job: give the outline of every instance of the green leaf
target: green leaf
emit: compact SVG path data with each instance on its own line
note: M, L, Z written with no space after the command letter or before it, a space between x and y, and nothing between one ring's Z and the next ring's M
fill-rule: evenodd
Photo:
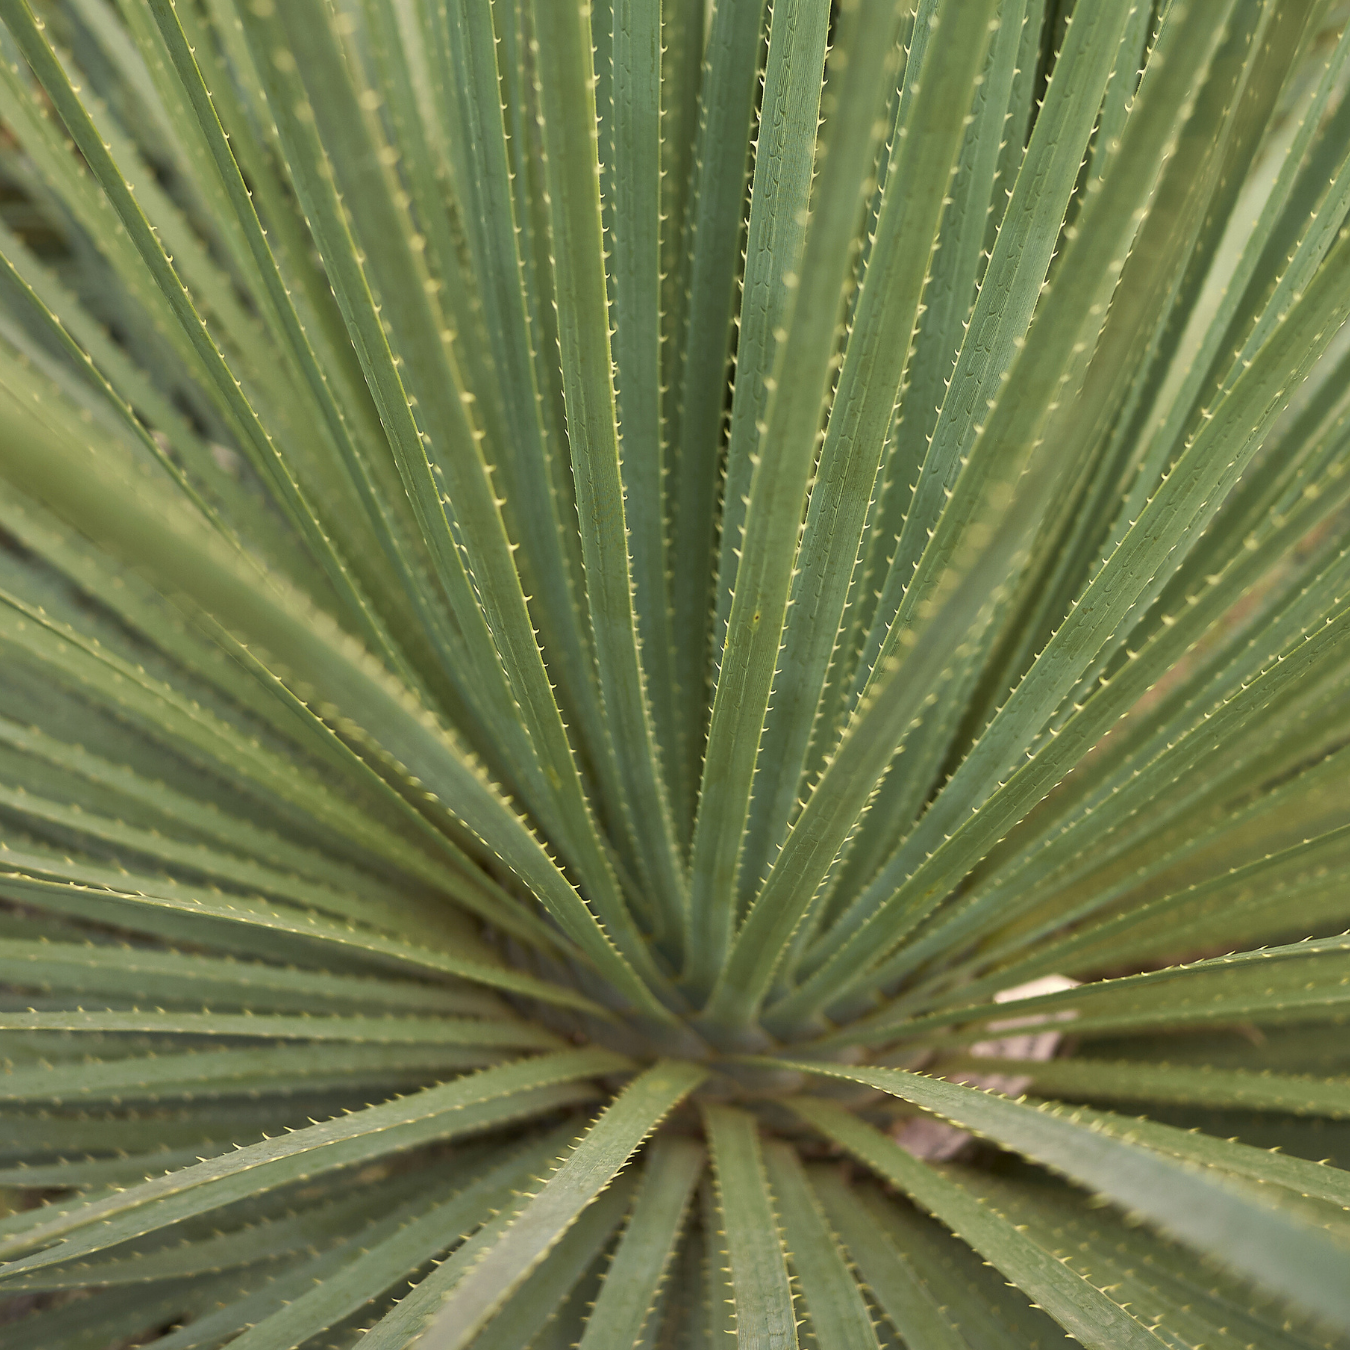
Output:
M1152 1063L1066 1060L1035 1063L1010 1059L998 1063L998 1070L1021 1078L1029 1074L1033 1089L1065 1098L1080 1095L1109 1100L1176 1102L1187 1101L1199 1106L1223 1106L1344 1118L1350 1113L1350 1092L1343 1077L1319 1078L1274 1073ZM951 1066L955 1073L961 1063L968 1069L975 1060L962 1060Z
M948 380L941 412L926 447L921 436L928 409L918 409L908 453L916 455L912 465L897 466L896 475L905 484L916 469L919 475L887 573L872 630L855 678L855 702L895 639L886 636L901 630L942 571L945 547L981 487L979 470L984 456L975 449L991 404L1016 353L1016 342L1029 326L1131 6L1123 2L1095 6L1070 25L1041 110L1050 115L1038 117L983 279L956 365ZM927 530L938 529L930 544Z
M670 628L665 535L665 460L661 359L662 217L661 146L662 16L660 7L635 0L615 0L613 7L613 103L615 109L612 156L612 249L615 388L627 514L631 533L634 598L644 671L652 702L652 717L665 768L674 752Z
M24 0L13 0L0 13L98 180L149 276L160 290L227 413L252 451L255 463L284 506L360 629L371 638L377 651L382 646L380 625L316 514L240 386L192 302L169 257L136 200L129 183L118 168L103 137L98 132Z
M0 1321L19 1350L462 1347L471 1350L713 1350L720 1345L992 1350L1050 1345L1309 1350L1349 1333L1346 1051L1350 509L1350 110L1346 16L1330 1L597 0L0 0L0 1098Z
M586 1274L604 1259L604 1250L630 1205L635 1179L628 1175L617 1179L581 1214L520 1288L516 1295L479 1336L478 1343L485 1350L511 1350L529 1342L572 1296L587 1286ZM437 1344L429 1332L421 1344Z
M251 42L269 50L293 43L305 59L280 70L273 61L259 61L266 68L274 116L292 144L291 170L307 175L296 186L320 235L320 247L338 275L337 293L360 343L399 467L459 626L476 635L465 647L477 665L469 696L492 698L488 725L495 739L514 748L513 766L550 833L575 852L608 923L624 935L629 960L642 966L646 955L600 843L537 643L487 462L463 397L452 355L446 351L406 218L383 189L382 172L326 18L314 13L306 23L290 10L246 17ZM363 270L335 183L319 169L329 154L360 213L354 224L366 244L371 276ZM397 306L407 339L394 354L370 289L372 282ZM455 526L463 532L467 560L461 557L447 510L453 498ZM424 435L445 449L433 469ZM409 392L415 396L424 427L414 420ZM449 497L438 484L437 469L446 477ZM322 143L315 126L328 133L329 145ZM660 980L647 965L648 984ZM583 905L587 927L596 922Z
M265 598L241 563L210 550L196 551L186 521L167 522L129 500L122 488L123 508L115 523L123 538L136 537L136 553L146 559L157 542L164 567L174 575L175 590L196 582L198 602L204 602L216 620L229 626L238 623L287 667L295 663L307 678L317 678L338 707L363 708L363 718L384 724L378 735L382 755L400 760L405 774L421 772L433 783L448 770L459 816L472 800L496 821L464 820L475 834L506 832L504 862L519 868L523 879L562 906L555 912L597 956L654 1016L669 1017L663 1006L616 952L596 916L556 866L537 837L525 826L448 731L423 708L406 703L406 692L389 684L357 651L345 650L335 634L325 631L312 614L305 623L274 589ZM117 489L108 481L95 485L86 472L82 485L83 501L63 492L65 509L97 512L105 527L111 523L100 509ZM628 917L630 954L651 969L649 957ZM54 491L50 456L41 467L47 492ZM7 452L20 449L12 444L4 449L12 471L20 469ZM25 465L37 471L36 460L29 458ZM33 456L31 443L22 452ZM391 734L400 725L403 735Z
M363 1241L360 1250L335 1279L319 1282L230 1342L243 1350L273 1350L298 1346L356 1312L467 1234L480 1220L484 1211L509 1204L515 1188L527 1182L533 1170L546 1163L549 1153L562 1143L556 1129L469 1181L454 1196L427 1209L426 1202L392 1215Z
M905 1340L938 1350L964 1350L967 1345L953 1319L957 1311L941 1305L913 1269L902 1246L863 1207L834 1167L816 1167L809 1176L820 1203L843 1242L861 1278Z
M1237 1270L1337 1322L1346 1323L1347 1312L1333 1272L1344 1265L1345 1251L1305 1224L1236 1185L1223 1184L1160 1155L1095 1135L1092 1131L1038 1109L966 1087L895 1070L819 1070L888 1091L1010 1147L1113 1200ZM900 1148L867 1126L836 1121L837 1108L825 1108L808 1099L796 1099L793 1107L836 1139L842 1132L891 1168L921 1166ZM917 1184L907 1178L906 1189Z
M826 373L823 357L828 360L862 184L871 159L869 142L853 137L832 165L821 167L841 196L839 213L818 213L814 232L820 268L808 266L804 256L828 17L821 7L780 0L773 13L758 134L736 359L743 374L733 396L714 611L715 685L691 851L691 885L683 973L696 1001L706 999L724 962L735 918L736 876L764 710L769 700ZM772 410L795 434L781 449L781 472L760 472ZM802 389L793 388L804 372L814 381ZM803 279L820 287L800 293Z
M881 1133L834 1105L800 1098L793 1104L812 1125L910 1196L1028 1294L1073 1336L1092 1350L1105 1350L1109 1347L1154 1347L1159 1343L1152 1331L1104 1292L1098 1291L1001 1215L980 1203L959 1181L921 1163Z
M536 71L546 172L562 373L582 548L601 699L615 744L628 748L619 763L634 830L667 914L683 910L686 884L665 787L642 664L633 595L633 573L612 362L601 207L593 72L588 13L579 3L533 5L532 12L541 44L551 55Z
M136 1337L169 1320L187 1316L208 1307L238 1287L238 1278L207 1277L171 1286L168 1292L157 1291L148 1298L144 1290L113 1290L97 1292L91 1297L40 1311L7 1328L7 1343L19 1350L42 1350L54 1343L73 1350L100 1350L109 1344Z
M725 377L733 346L739 287L739 254L746 186L752 170L764 0L715 0L710 11L691 192L688 320L673 471L672 606L676 645L673 676L678 692L688 797L680 806L693 826L711 684L713 625L709 612L715 598L718 463L724 410Z
M1018 25L1007 4L1000 10L983 74L974 67L982 44L933 41L932 17L920 19L928 36L914 38L906 73L906 118L886 163L886 176L816 472L779 665L780 673L760 761L768 782L755 794L762 832L781 831L795 813L809 742L814 736L820 755L828 755L838 713L832 681L843 676L835 646L852 640L844 632L849 591L858 586L860 567L833 562L864 553L869 512L885 511L880 471L904 382L900 432L919 423L913 410L936 406L967 316L989 197L990 151L996 154L1017 47ZM951 176L962 97L974 86L975 123L965 127L956 176ZM942 295L953 309L945 331L940 326L930 341L914 341L918 333L942 322ZM940 245L928 258L916 241L928 237ZM973 28L980 16L973 11L960 20ZM904 455L892 444L891 465ZM978 167L968 162L973 154L985 157ZM962 233L949 239L959 219Z
M150 1241L122 1246L108 1259L45 1268L27 1277L8 1280L6 1288L44 1290L136 1284L249 1266L255 1263L346 1244L352 1234L370 1235L370 1224L382 1222L387 1212L395 1229L429 1208L443 1212L449 1191L481 1191L483 1186L474 1180L478 1166L467 1165L453 1183L440 1182L428 1192L425 1184L415 1189L405 1182L387 1186L382 1205L369 1192L357 1193L186 1242Z
M452 1077L456 1072L497 1062L505 1056L500 1050L459 1047L415 1048L374 1045L331 1046L318 1056L311 1047L276 1046L247 1050L210 1050L97 1060L91 1056L78 1063L14 1068L0 1078L0 1101L14 1103L49 1102L68 1107L86 1103L191 1100L223 1096L289 1092L298 1088L337 1088L348 1082L370 1094L384 1084L409 1087Z
M1072 1016L1075 1032L1123 1031L1211 1022L1275 1022L1322 1019L1333 1014L1350 998L1350 939L1317 940L1232 954L1167 969L1100 981L1059 993L988 1005L988 1015L970 1008L935 1014L910 1024L917 1032L929 1026L977 1020L985 1022L996 1013L999 1020L1043 1013Z
M368 863L370 870L384 873L379 879L342 858L329 857L224 810L214 800L200 800L161 782L148 780L81 747L55 741L36 730L0 719L0 744L10 745L94 786L112 791L123 808L143 807L155 830L184 833L199 841L202 837L236 854L245 854L262 867L319 881L331 890L340 889L382 908L407 906L405 875L417 883L442 892L520 938L555 949L564 941L558 932L483 875L470 858L349 752L347 762L360 764L367 782L372 779L404 809L406 818L417 823L422 840L457 865L452 876L420 850L408 848L405 840L348 807L348 821L366 825L357 837L368 847L377 847L388 864ZM341 810L345 803L331 796L323 805Z
M810 1186L795 1149L786 1143L774 1143L764 1150L765 1168L782 1226L783 1237L809 1319L811 1331L819 1343L848 1350L879 1350L870 1314L846 1256Z
M1190 93L1193 68L1183 81L1174 62L1164 61L1156 72L1152 99L1140 98L1140 118L1131 119L1113 171L1102 184L1060 265L1058 276L1011 368L980 435L987 455L1000 443L1033 444L1067 367L1075 362L1075 334L1100 331L1101 312L1094 312L1092 279L1111 273L1113 261L1122 261L1133 233L1131 214L1157 176L1159 158L1174 139ZM997 787L1000 776L984 776L1002 731L1018 739L1018 757L1041 725L1025 704L1033 697L1055 705L1061 695L1030 675L1022 684L1022 698L1004 705L999 726L989 728L963 763L963 780L983 775L972 801L954 775L932 808L826 937L813 978L815 987L836 986L865 950L869 955L895 941L885 929L907 932L979 857L979 845L967 850L959 832L974 834L993 824L986 799ZM1175 45L1212 50L1217 24L1212 11L1177 10L1164 27L1164 54ZM1061 647L1095 612L1080 605L1056 636ZM959 853L956 873L946 885L932 881L943 860ZM1137 545L1166 549L1157 535L1142 527L1136 534ZM956 516L944 514L936 540L960 529ZM1046 671L1057 672L1057 653L1046 651L1037 662ZM1132 603L1123 590L1111 594L1123 611ZM894 643L909 629L904 623L889 628ZM1017 761L1010 753L998 772L1009 775ZM934 560L945 552L939 541L928 547ZM919 589L910 587L908 604L917 603ZM1170 491L1180 492L1182 480L1175 480ZM806 1004L809 993L794 995ZM1268 351L1273 364L1281 359Z
M587 1131L566 1158L522 1208L496 1242L487 1248L442 1305L423 1342L440 1350L456 1350L469 1342L494 1316L578 1218L611 1182L649 1133L706 1075L706 1070L690 1063L660 1062L632 1081Z
M410 917L387 905L374 904L338 890L281 873L246 859L198 845L182 845L153 830L144 830L77 808L67 807L24 791L13 791L0 786L0 809L33 822L85 835L109 846L118 856L141 855L174 870L185 871L253 893L261 893L303 909L324 912L388 931L398 931ZM435 918L425 922L431 942L436 943Z
M4 939L0 941L0 976L8 986L55 992L88 1000L135 1000L151 987L165 1003L199 1004L217 1008L333 1015L359 1008L421 1015L456 1013L498 1015L504 1010L487 991L419 983L415 981L345 975L276 965L128 946L44 940Z
M1143 1321L1183 1344L1203 1339L1234 1346L1269 1345L1295 1350L1326 1339L1327 1333L1268 1297L1206 1266L1189 1253L1169 1243L1166 1247L1109 1211L1088 1209L1070 1192L1044 1185L1011 1185L983 1177L971 1186L987 1206L995 1209L1092 1284L1110 1288Z
M658 1136L646 1150L642 1178L628 1221L579 1344L579 1350L595 1350L599 1347L639 1344L652 1315L664 1280L680 1243L687 1210L704 1168L705 1153L695 1140L673 1136Z
M514 231L495 228L498 221L518 222L512 198L512 151L503 117L499 62L491 6L482 0L462 1L427 13L432 52L443 70L437 84L448 126L456 129L448 150L456 159L455 186L462 205L494 370L469 383L476 401L490 406L499 397L503 406L501 427L489 427L506 491L506 507L516 515L517 561L526 563L522 576L532 595L543 646L564 707L574 710L611 807L623 808L614 749L603 725L603 713L590 675L593 659L591 630L572 581L564 525L571 495L560 499L553 464L561 455L544 418L530 336L527 280ZM420 190L429 221L439 220L434 184ZM444 270L458 270L452 238L440 243L440 253L451 253ZM410 173L418 174L418 149L411 145L404 161ZM458 348L467 363L476 343L465 339ZM369 7L383 16L389 8L380 3ZM482 386L501 384L501 393ZM421 125L410 116L409 127Z
M706 1104L702 1109L716 1183L716 1243L728 1271L736 1340L756 1350L797 1350L796 1316L780 1229L780 1220L771 1190L755 1117L733 1107Z
M197 1035L284 1040L374 1042L386 1044L446 1044L485 1047L491 1045L519 1049L557 1049L559 1038L546 1030L523 1022L491 1021L474 1018L429 1018L293 1017L244 1014L140 1012L68 1012L0 1013L0 1032L32 1030L86 1031L91 1033L132 1032L172 1035Z
M1081 1107L1062 1108L1101 1132L1144 1145L1163 1153L1261 1183L1283 1187L1297 1195L1322 1199L1344 1208L1350 1197L1350 1177L1342 1169L1221 1138L1194 1130L1183 1130L1152 1120L1122 1116Z
M156 932L156 912L197 917L304 939L299 945L317 953L325 945L407 973L433 971L598 1013L600 1006L576 992L515 971L492 960L465 959L308 913L270 905L260 899L204 893L162 879L141 878L141 887L133 891L120 886L137 879L116 868L83 867L5 848L0 849L0 875L10 892L40 906L84 918L121 916L126 926Z
M181 108L183 124L198 127L203 151L209 155L230 208L224 218L237 221L287 347L303 374L314 406L324 423L374 534L429 635L446 651L451 644L443 615L435 604L424 603L419 567L409 555L400 524L385 501L376 474L358 446L348 422L334 396L289 295L262 228L252 208L246 183L238 168L185 35L170 4L157 2L150 7L165 49L192 110L191 122ZM398 652L386 649L396 669L402 672L408 668ZM142 50L150 45L149 33L142 21ZM201 175L214 188L209 172Z
M584 1050L561 1052L487 1069L450 1083L288 1134L118 1193L45 1220L42 1210L25 1216L27 1224L0 1239L0 1257L42 1248L1 1268L0 1277L107 1249L126 1239L162 1228L229 1202L323 1170L347 1166L434 1139L445 1139L487 1128L496 1121L526 1116L578 1097L576 1091L557 1091L592 1075L623 1071L627 1061L607 1051Z

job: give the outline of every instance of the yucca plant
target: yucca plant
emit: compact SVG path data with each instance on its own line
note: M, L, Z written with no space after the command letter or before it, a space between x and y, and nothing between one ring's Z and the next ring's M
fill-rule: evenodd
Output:
M0 1187L0 1338L7 1350L319 1350L633 1350L819 1350L1196 1347L1271 1350L1350 1345L1350 939L1350 342L1350 25L1335 0L278 0L0 0L0 687Z

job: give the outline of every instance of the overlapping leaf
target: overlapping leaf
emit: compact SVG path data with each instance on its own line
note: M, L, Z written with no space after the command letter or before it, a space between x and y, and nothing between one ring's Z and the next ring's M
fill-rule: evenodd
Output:
M1347 1140L1350 524L1350 36L1343 5L1312 0L773 0L0 0L0 1313L6 1347L456 1347L503 1350L715 1347L996 1350L1073 1336L1088 1346L1341 1347L1350 1333L1350 1232Z

